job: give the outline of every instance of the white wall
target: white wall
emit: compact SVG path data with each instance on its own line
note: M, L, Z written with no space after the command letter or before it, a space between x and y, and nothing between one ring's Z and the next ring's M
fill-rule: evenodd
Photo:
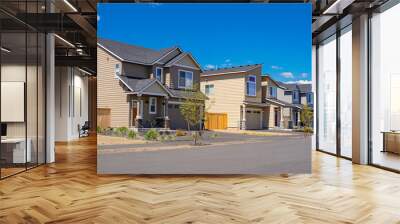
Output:
M56 67L55 96L55 123L56 127L55 138L56 141L67 141L79 138L78 125L82 126L88 119L88 80L87 76L82 76L85 75L75 68L69 67Z

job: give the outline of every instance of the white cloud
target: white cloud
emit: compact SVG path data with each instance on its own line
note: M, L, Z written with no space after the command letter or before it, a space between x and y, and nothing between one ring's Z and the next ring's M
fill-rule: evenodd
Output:
M231 59L227 59L226 58L225 63L230 63L231 61Z
M100 17L101 19L100 15L97 15L97 21L100 21Z
M308 77L308 73L302 73L299 75L303 78L304 78Z
M271 68L275 70L279 70L284 69L282 67L274 65L272 65Z
M285 78L288 78L293 79L294 77L293 73L291 72L282 72L280 75Z
M206 70L215 69L216 67L217 66L210 64L205 65L204 67Z
M295 81L290 81L284 82L287 84L312 84L312 81L310 80L297 80Z

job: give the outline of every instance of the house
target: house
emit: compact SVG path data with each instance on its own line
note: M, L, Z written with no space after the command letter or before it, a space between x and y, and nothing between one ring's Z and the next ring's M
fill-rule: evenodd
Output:
M98 65L98 93L97 97L98 101L98 125L102 127L129 127L135 129L157 128L176 129L185 129L187 125L180 112L179 108L183 101L199 88L201 68L191 54L178 47L173 47L157 50L132 45L105 39L98 39L97 55ZM204 105L205 96L198 105Z
M300 126L300 114L302 109L306 104L312 108L313 102L312 103L313 97L310 84L289 84L273 80L269 75L263 75L262 78L262 90L264 102L270 104L267 114L267 118L268 120L266 128L289 128L289 129Z
M216 115L221 114L227 119L222 119L225 123L223 127L228 129L232 128L237 129L262 129L266 120L265 113L267 106L262 99L261 83L262 65L260 64L252 64L254 65L249 65L226 68L205 71L201 73L201 89L209 99L206 102L207 115ZM216 127L209 127L209 129L213 129Z

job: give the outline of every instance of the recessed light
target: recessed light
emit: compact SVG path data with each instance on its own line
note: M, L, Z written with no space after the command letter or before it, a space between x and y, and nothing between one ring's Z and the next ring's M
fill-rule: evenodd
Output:
M7 53L10 53L12 51L4 47L1 47L1 51L3 51Z
M64 0L64 3L68 5L74 12L78 12L78 11L68 0Z

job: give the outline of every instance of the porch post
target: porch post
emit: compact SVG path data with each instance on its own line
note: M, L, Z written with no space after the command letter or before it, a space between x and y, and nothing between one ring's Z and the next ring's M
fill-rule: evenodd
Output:
M165 129L169 129L170 128L170 124L168 114L168 96L167 96L165 97L164 98L164 127Z
M136 104L137 102L136 108L137 112L135 122L135 126L136 128L140 128L142 124L142 116L141 112L142 114L141 103L142 105L141 95L138 95Z
M244 103L242 106L242 123L240 129L245 130L246 128L246 106Z

